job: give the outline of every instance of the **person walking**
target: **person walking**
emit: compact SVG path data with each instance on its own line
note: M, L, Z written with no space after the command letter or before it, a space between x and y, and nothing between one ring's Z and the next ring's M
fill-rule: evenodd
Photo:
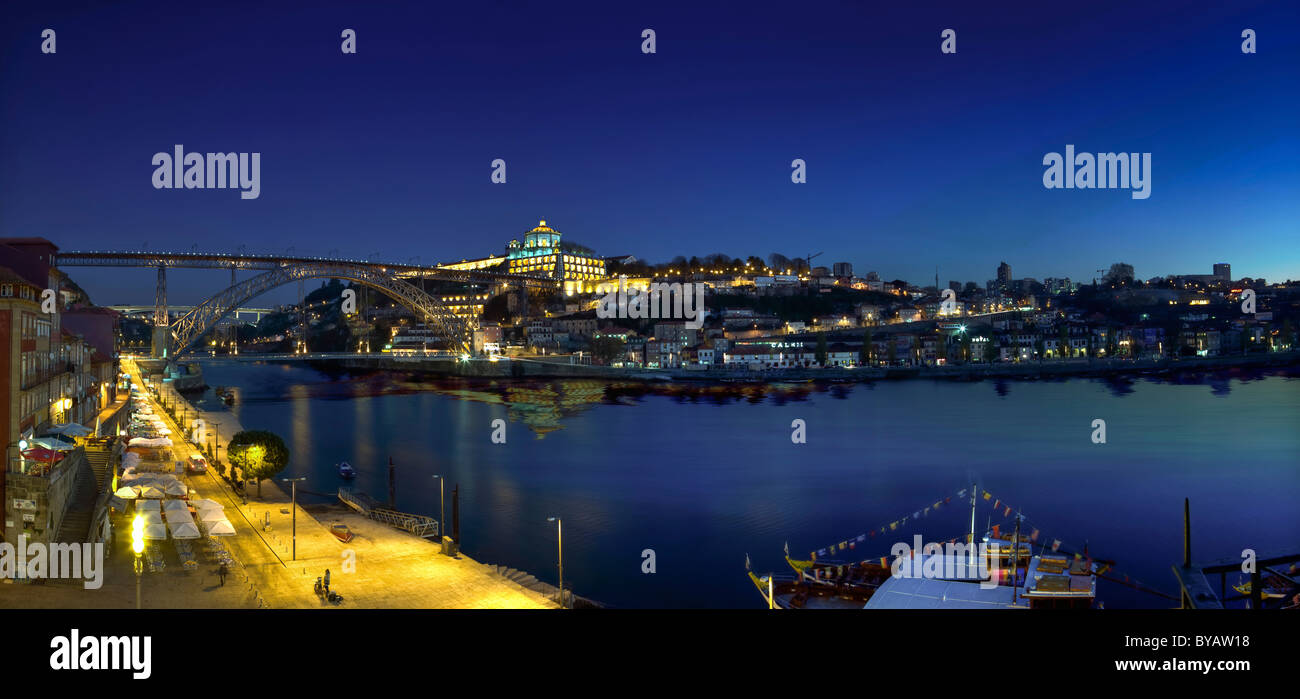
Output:
M221 586L224 586L226 577L228 573L228 567L227 563L223 561L220 566L218 570L218 574L221 582L220 581Z
M329 591L330 579L330 569L326 569L324 577L323 582L325 592L328 596Z

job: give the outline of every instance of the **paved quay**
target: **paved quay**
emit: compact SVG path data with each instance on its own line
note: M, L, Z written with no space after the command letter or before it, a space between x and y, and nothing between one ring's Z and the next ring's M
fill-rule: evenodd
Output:
M273 481L262 481L260 499L255 485L247 486L248 504L211 470L206 474L185 477L198 496L221 502L238 534L222 539L237 563L232 583L247 587L254 599L252 606L279 608L335 607L314 594L314 580L331 570L331 587L345 597L340 608L512 608L535 609L559 608L548 596L525 588L497 574L494 569L461 553L456 559L441 555L438 544L338 508L324 511L329 520L322 522L300 504L295 510L289 494ZM232 414L197 411L211 435L215 430L218 443L225 444L242 428ZM186 433L154 400L155 410L168 423L178 453L186 447L181 441ZM331 534L328 526L336 521L347 524L355 535L346 545ZM296 561L291 533L294 511L297 519ZM165 387L167 403L185 400ZM140 374L132 362L128 371L136 381Z

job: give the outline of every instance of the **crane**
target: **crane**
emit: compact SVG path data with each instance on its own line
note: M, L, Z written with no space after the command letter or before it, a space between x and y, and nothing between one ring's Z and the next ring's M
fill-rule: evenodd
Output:
M808 272L811 273L812 268L811 265L811 260L823 254L823 252L819 252L815 254L810 254L805 257L805 261Z

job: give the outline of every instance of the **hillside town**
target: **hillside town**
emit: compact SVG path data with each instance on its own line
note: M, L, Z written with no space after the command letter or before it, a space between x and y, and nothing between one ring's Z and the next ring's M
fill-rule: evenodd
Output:
M474 327L474 357L569 357L572 362L636 369L713 370L763 370L868 367L913 367L1102 359L1143 359L1228 356L1288 350L1294 345L1300 283L1233 276L1229 263L1213 263L1210 274L1176 274L1139 279L1131 266L1117 262L1083 283L1066 277L1015 277L1008 262L999 263L988 281L889 280L874 270L859 275L851 262L814 265L814 255L803 258L711 255L651 264L632 255L600 257L585 247L562 240L561 233L543 221L499 255L441 265L448 269L494 269L540 276L561 283L555 292L510 288L508 283L425 288ZM438 333L397 303L357 285L363 311L350 315L340 313L343 291L354 286L332 281L309 293L301 306L285 306L256 325L232 327L212 340L211 352L292 351L305 345L313 351L350 351L422 356L442 354ZM683 318L601 317L600 304L620 284L633 294L694 285L703 291L704 319L698 326ZM137 333L139 347L147 346L147 332Z

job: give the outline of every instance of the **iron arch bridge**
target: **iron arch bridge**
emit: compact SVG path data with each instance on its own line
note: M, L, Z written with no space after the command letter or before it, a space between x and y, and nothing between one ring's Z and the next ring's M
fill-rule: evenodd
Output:
M316 261L283 264L263 273L240 282L209 298L176 320L170 327L174 355L182 355L194 349L201 337L225 317L252 299L274 288L295 281L310 279L345 279L378 290L410 310L443 337L452 349L467 353L471 351L473 329L465 320L455 315L440 301L419 288L399 278L391 272L371 265L332 261Z

